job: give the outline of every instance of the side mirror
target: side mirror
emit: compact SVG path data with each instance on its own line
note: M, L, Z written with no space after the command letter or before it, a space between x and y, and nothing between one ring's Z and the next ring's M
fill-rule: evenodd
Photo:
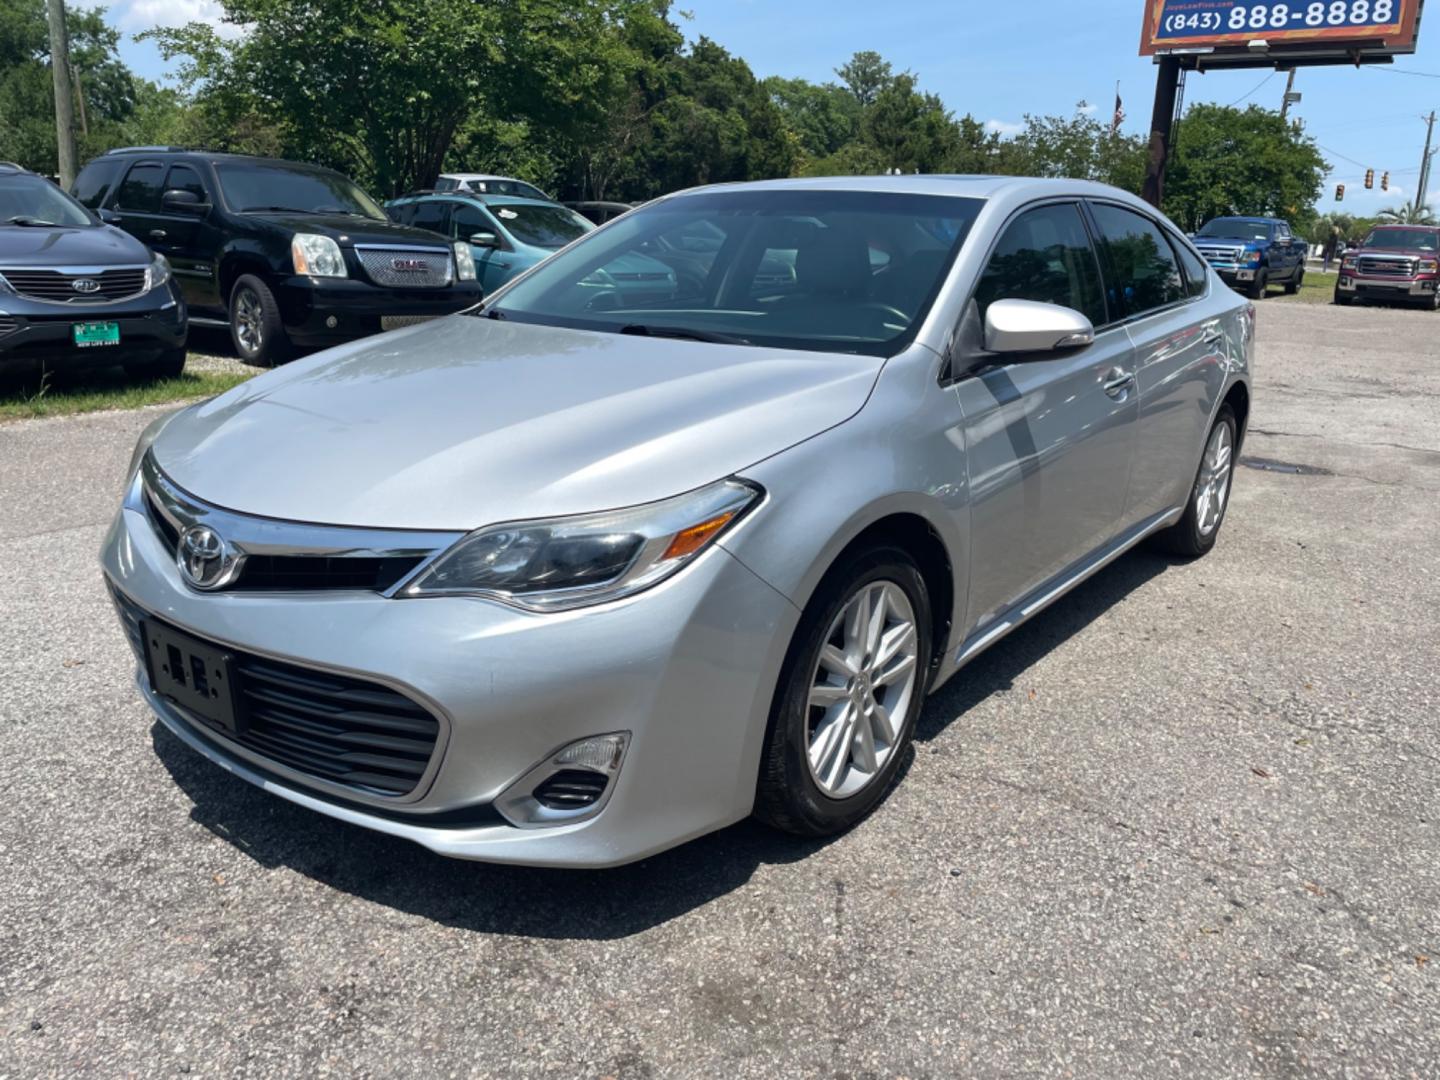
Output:
M94 211L101 221L108 225L117 225L121 223L123 219L121 215L112 209L105 208L101 208Z
M162 209L173 212L196 214L203 213L209 209L210 204L203 202L197 194L191 191L179 189L172 189L164 192L161 199L161 205Z
M1078 311L1054 304L1016 299L1004 299L992 302L986 310L984 332L984 348L993 353L1043 353L1091 345L1094 340L1094 328L1089 319Z
M496 249L500 247L500 242L498 237L494 232L482 231L470 235L469 242L473 245L478 247Z

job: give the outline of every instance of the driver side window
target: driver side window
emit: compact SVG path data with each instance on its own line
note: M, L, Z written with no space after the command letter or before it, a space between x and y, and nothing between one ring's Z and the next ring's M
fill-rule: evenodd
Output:
M1096 327L1108 322L1099 270L1089 236L1077 204L1054 204L1027 211L1008 225L977 285L976 300L982 320L989 305L999 299L1021 299L1054 304L1082 312Z

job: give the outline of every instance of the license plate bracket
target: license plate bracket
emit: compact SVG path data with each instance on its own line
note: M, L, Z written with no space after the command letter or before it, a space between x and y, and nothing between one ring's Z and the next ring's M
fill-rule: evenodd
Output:
M154 690L230 736L237 736L244 731L244 712L238 706L239 688L236 682L234 658L228 651L200 641L158 622L146 620L141 625L150 684Z
M77 348L88 348L118 345L120 341L120 327L118 322L110 321L80 322L72 324L72 341Z

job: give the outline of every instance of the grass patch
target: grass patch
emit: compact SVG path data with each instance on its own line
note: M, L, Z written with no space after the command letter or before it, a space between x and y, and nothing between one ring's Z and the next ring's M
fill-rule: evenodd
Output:
M0 421L68 415L100 411L131 409L217 395L245 381L257 372L186 372L176 378L142 382L115 370L63 376L53 374L17 385L0 383Z
M1267 302L1276 300L1290 303L1331 304L1338 275L1333 273L1327 275L1318 271L1307 271L1298 293L1292 296L1284 294L1280 289L1270 289Z

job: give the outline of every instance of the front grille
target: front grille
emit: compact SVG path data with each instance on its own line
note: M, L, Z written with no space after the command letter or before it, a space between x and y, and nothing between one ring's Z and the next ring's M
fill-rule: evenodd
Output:
M604 774L588 770L566 769L553 774L534 790L533 797L546 808L557 810L573 810L591 806L602 797L608 782L608 777Z
M215 645L233 656L237 685L236 712L241 721L239 735L219 732L259 756L303 774L378 795L401 796L411 792L424 774L435 751L440 723L426 708L395 690L357 677L324 672ZM141 620L156 621L111 586L111 594L133 649L144 664Z
M380 557L363 557L248 555L237 578L227 591L278 591L366 590L384 592L402 580L423 561L424 556ZM152 526L171 554L176 554L179 536L175 527L159 509L147 490L145 504Z
M108 269L96 274L69 273L53 270L0 269L0 273L18 295L47 302L84 304L99 301L118 301L141 294L144 290L146 271L144 267ZM77 291L74 286L77 281L90 281L96 283L96 288L86 292Z
M1231 247L1197 246L1197 249L1206 260L1212 263L1235 263L1239 261L1244 252L1244 247Z
M1415 261L1408 258L1390 258L1365 256L1358 260L1359 273L1366 276L1387 276L1409 278L1416 274Z
M356 255L369 278L378 285L395 288L441 288L449 285L451 281L450 255L448 251L408 248L356 247Z

